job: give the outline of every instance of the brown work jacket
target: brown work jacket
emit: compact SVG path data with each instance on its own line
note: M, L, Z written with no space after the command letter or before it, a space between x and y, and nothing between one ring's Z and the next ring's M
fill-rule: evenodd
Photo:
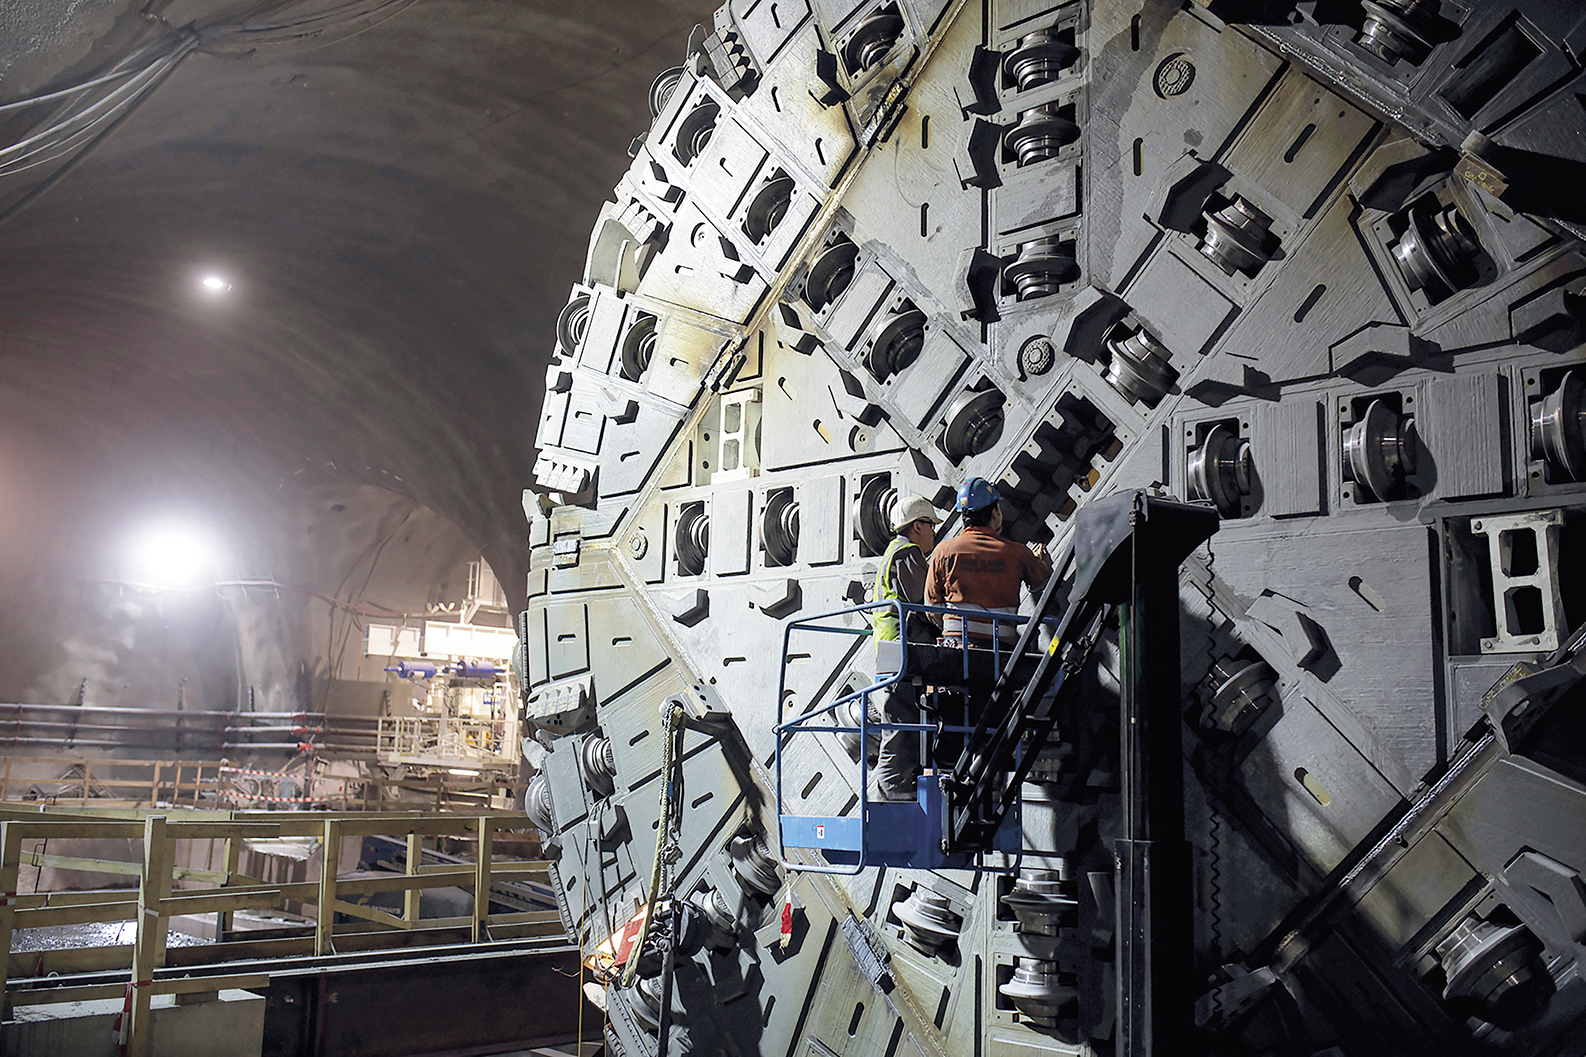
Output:
M931 555L926 580L926 602L931 605L972 607L1017 613L1021 584L1028 584L1033 591L1042 588L1050 574L1050 568L1025 545L1004 538L985 527L968 526L956 536L937 544ZM970 621L971 637L990 636L990 622ZM1017 629L1011 625L1002 628L1002 637L1016 637ZM957 622L950 619L944 623L944 631L951 635L958 633L951 625Z

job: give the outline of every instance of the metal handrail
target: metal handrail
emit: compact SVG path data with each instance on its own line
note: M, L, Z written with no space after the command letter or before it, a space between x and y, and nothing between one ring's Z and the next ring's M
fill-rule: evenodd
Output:
M505 766L515 762L513 751L517 743L516 718L488 718L428 715L424 716L380 716L377 731L377 753L393 762L422 763L426 758L466 760L485 765Z
M971 644L967 621L992 624L991 652L994 669L1000 671L1003 664L1002 624L1018 627L1031 618L992 610L911 603L895 599L862 603L791 621L785 624L777 701L785 701L787 665L792 635L795 631L832 634L871 635L871 628L821 627L818 622L891 607L898 615L900 652L898 670L887 677L842 695L825 705L775 725L775 800L779 821L784 815L782 751L784 738L799 733L859 734L859 813L862 828L870 802L868 795L868 762L866 747L871 731L972 732L973 726L954 727L939 723L897 723L869 721L869 696L899 683L908 667L907 617L912 613L965 617L963 631L953 645L962 655L961 675L966 684L969 678L970 650L983 648ZM782 867L806 872L847 875L857 874L867 867L865 841L861 838L857 863L851 867L790 862L782 848L779 825L777 854ZM812 720L858 698L862 703L858 724L843 724L834 718L835 726L808 726Z

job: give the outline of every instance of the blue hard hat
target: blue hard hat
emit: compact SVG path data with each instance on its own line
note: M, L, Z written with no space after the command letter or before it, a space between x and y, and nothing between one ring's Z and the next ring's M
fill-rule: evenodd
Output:
M983 477L974 477L967 480L958 487L957 494L956 508L960 511L974 512L984 509L998 502L1002 498L995 487Z

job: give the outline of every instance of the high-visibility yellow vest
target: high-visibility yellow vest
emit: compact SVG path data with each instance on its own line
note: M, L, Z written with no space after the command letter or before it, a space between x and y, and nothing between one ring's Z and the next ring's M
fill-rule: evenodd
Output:
M898 556L907 548L917 548L916 544L900 536L894 536L883 553L876 579L873 597L875 601L890 601L900 599L893 578L893 570ZM898 641L901 636L897 612L894 608L873 610L873 638L877 641Z

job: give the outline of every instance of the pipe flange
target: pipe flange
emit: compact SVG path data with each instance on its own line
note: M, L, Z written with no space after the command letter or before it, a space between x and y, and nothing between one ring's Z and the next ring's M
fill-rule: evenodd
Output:
M1072 983L1065 981L1057 970L1057 962L1021 956L1016 959L1014 974L1009 981L999 986L998 991L1012 1001L1016 1009L1029 1021L1038 1026L1050 1028L1055 1027L1062 1008L1077 999L1077 989Z
M658 338L657 331L657 319L653 314L641 313L623 338L620 361L620 374L627 381L638 382L642 380L652 361Z
M556 326L558 349L563 356L572 356L582 341L588 325L590 313L590 297L586 294L579 294L568 302L559 315Z
M1372 400L1364 415L1346 433L1344 446L1345 476L1378 500L1396 499L1402 489L1407 475L1414 472L1417 437L1413 416L1401 416L1385 405L1381 399Z
M934 956L957 939L962 925L962 918L953 911L946 897L924 886L917 886L909 896L893 905L893 912L904 927L904 937L909 944L926 955Z
M1424 0L1362 0L1362 8L1365 16L1361 30L1355 39L1356 43L1391 66L1400 58L1413 65L1419 65L1429 54L1432 44L1419 25L1433 6Z
M1077 907L1077 901L1065 894L1065 884L1059 871L1036 868L1026 868L1021 870L1013 889L1001 898L1002 903L1014 914L1019 924L1019 932L1053 936L1058 934L1062 916Z
M845 235L822 251L812 263L805 284L804 299L814 311L820 311L835 300L847 287L853 278L859 250Z
M1480 245L1468 223L1454 204L1439 208L1413 207L1409 212L1406 230L1390 249L1410 290L1424 290L1430 298L1446 296L1473 284L1477 277L1475 261Z
M796 560L799 535L799 505L790 489L774 492L768 499L762 516L761 535L768 563L783 566L792 565Z
M878 554L884 551L892 536L891 520L898 498L897 491L886 477L875 477L865 482L855 500L854 516L857 533L867 551Z
M1238 437L1225 424L1218 424L1208 433L1200 446L1189 456L1187 470L1188 493L1191 499L1211 502L1223 518L1237 517L1242 511L1243 500L1251 491L1252 466L1250 444Z
M616 768L613 745L609 738L593 735L584 738L579 748L577 759L580 775L588 789L598 798L609 797L614 790L614 779Z
M1110 337L1105 343L1110 357L1106 379L1111 386L1132 403L1141 403L1154 408L1178 380L1178 372L1170 366L1171 353L1166 347L1142 327L1125 338Z
M1206 212L1207 233L1198 246L1200 252L1231 277L1236 270L1251 277L1272 256L1269 233L1271 219L1241 196L1235 196L1232 202L1215 212Z
M1005 266L1003 274L1004 280L1014 286L1017 300L1024 301L1058 293L1062 284L1077 279L1079 270L1075 258L1059 238L1038 239L1019 246L1016 258Z
M793 178L785 174L780 174L767 181L755 194L745 214L744 231L755 244L763 243L772 233L784 217L792 201L795 185Z
M1579 369L1566 371L1555 391L1534 405L1532 411L1532 458L1542 459L1576 481L1586 480L1586 373Z
M871 15L860 23L846 43L843 50L849 69L857 75L880 65L901 35L904 28L904 22L901 15L892 10L882 10Z
M925 340L926 315L911 304L905 304L885 317L876 324L869 338L869 350L866 356L866 366L878 380L883 381L907 368L918 358Z
M685 72L683 66L676 66L664 71L653 81L648 94L648 100L652 118L658 117L669 101L680 83Z
M1005 76L1016 84L1019 91L1025 91L1056 80L1064 69L1073 64L1080 57L1078 48L1058 40L1049 30L1042 30L1021 37L1016 48L1004 58L1003 67Z
M1018 122L1004 134L1004 149L1016 157L1018 166L1023 167L1056 157L1064 146L1079 138L1079 126L1062 115L1058 104L1052 103L1035 107L1022 113Z
M942 439L944 450L956 461L988 451L1000 438L1003 430L1005 397L999 390L990 389L980 392L967 390L959 395L949 407L946 417L946 427Z
M734 838L729 845L733 871L741 884L748 890L767 896L774 896L781 884L781 873L775 858L771 855L763 837L757 834L745 834Z

